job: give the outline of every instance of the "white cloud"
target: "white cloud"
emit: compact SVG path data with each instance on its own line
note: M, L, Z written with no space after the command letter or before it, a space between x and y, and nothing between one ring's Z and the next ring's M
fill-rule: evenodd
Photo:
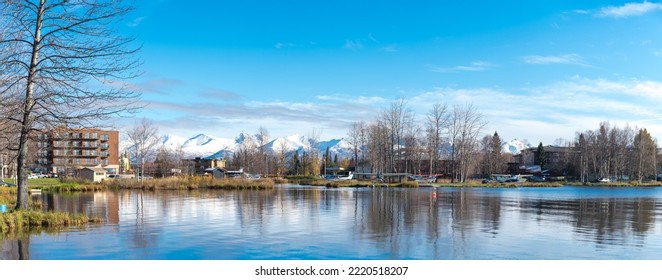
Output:
M293 43L285 43L277 42L274 47L278 49L280 49L286 47L294 47L297 45Z
M556 56L551 56L533 55L523 56L522 59L525 63L532 64L567 64L585 66L589 66L588 64L584 63L583 59L580 55L576 54L565 54Z
M601 17L608 17L621 18L634 16L638 16L655 11L662 10L662 3L646 2L646 1L641 3L627 3L621 6L610 6L603 8L598 11L597 15Z
M344 48L354 50L363 48L363 45L362 40L345 40Z
M146 17L144 16L136 18L135 19L128 23L127 22L127 26L131 27L135 27L139 26L142 22L142 21L146 19Z
M495 65L491 63L483 61L475 61L468 65L461 65L447 68L441 67L431 67L430 71L443 73L456 72L464 71L465 72L470 72L485 71L491 68L495 67Z
M360 104L372 105L377 104L383 104L388 102L388 99L378 96L353 96L342 94L337 94L333 95L322 95L316 96L316 99L324 101L343 102L350 102Z
M400 92L407 104L419 118L419 124L424 126L424 117L434 103L445 103L451 106L472 103L490 124L485 133L497 131L506 139L528 139L533 143L552 144L556 138L574 139L575 132L595 128L603 121L638 127L646 127L657 139L662 139L662 112L658 109L662 96L662 81L634 79L592 79L577 76L545 85L506 89L491 87L474 88L442 87L413 92ZM231 103L223 102L221 98L210 98L194 103L188 103L162 98L146 104L152 115L146 116L166 124L163 130L185 130L215 134L231 138L235 136L231 129L240 128L248 132L264 126L275 136L284 136L296 133L304 134L314 127L324 131L324 138L337 138L345 136L353 121L377 121L380 111L389 106L393 98L369 95L331 94L318 96L308 101L264 101L237 100ZM157 83L169 84L174 82L165 80Z
M394 45L389 45L384 47L383 47L379 50L381 50L385 52L396 52L398 51L396 46Z
M662 118L662 114L657 107L662 98L662 82L636 79L624 80L590 79L574 77L570 79L556 82L546 85L508 90L495 88L438 88L417 94L409 103L419 116L424 116L434 103L441 102L450 105L472 103L489 122L487 133L497 131L505 138L526 138L536 143L540 141L550 144L559 137L571 140L576 132L595 128L603 121L639 127L648 127L655 138L662 139L662 130L655 130Z

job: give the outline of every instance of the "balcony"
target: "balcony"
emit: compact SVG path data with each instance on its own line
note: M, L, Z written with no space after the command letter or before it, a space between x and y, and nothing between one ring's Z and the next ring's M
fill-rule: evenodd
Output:
M85 153L81 154L75 156L77 157L90 158L94 158L99 156L99 155L95 153L96 154L88 153Z
M99 146L97 142L82 142L80 146L79 146L80 148L89 149L95 149L99 147Z

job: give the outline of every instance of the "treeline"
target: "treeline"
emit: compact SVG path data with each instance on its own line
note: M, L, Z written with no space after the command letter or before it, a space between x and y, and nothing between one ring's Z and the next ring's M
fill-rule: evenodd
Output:
M226 157L228 168L242 169L247 172L279 176L290 175L320 175L328 167L354 168L357 172L378 173L442 174L452 181L463 182L470 178L508 172L508 163L513 162L513 155L502 152L502 140L497 132L490 134L483 133L487 122L482 114L471 104L449 106L444 103L435 103L421 116L417 116L404 99L399 99L383 110L372 121L358 121L353 123L346 138L352 149L350 158L338 159L338 155L331 155L328 150L320 152L319 141L319 132L313 131L308 137L308 149L293 152L286 142L277 142L268 150L266 146L270 137L266 128L261 127L256 135L242 134L241 145L231 158ZM643 181L648 178L655 179L658 163L656 142L646 129L612 127L608 122L600 123L599 129L577 132L574 141L557 141L556 146L558 151L548 158L542 142L534 154L534 163L542 167L556 170L568 178L584 181L606 178ZM158 158L163 159L167 151L161 150Z
M416 117L415 113L407 106L404 99L400 99L381 112L376 119L370 122L355 122L349 132L348 139L353 149L354 155L353 161L358 168L365 172L378 173L448 174L452 181L458 181L463 182L472 175L479 158L479 140L487 123L473 105L456 105L451 108L443 103L433 104L431 109L425 115L422 120Z
M573 145L573 156L569 166L582 182L598 178L610 178L618 180L636 180L640 182L646 179L657 179L658 153L658 147L656 141L645 128L636 129L626 126L624 128L612 127L609 123L603 122L597 130L589 130L582 132L577 132Z
M416 118L414 112L407 108L404 100L398 100L371 122L358 122L353 125L348 134L348 139L352 145L357 165L370 172L398 172L418 174L445 174L453 181L463 182L472 177L483 177L491 174L509 172L507 163L514 162L513 155L502 153L502 140L497 133L484 135L483 131L487 123L482 115L471 105L456 105L451 108L442 103L434 104L423 118ZM558 171L562 175L568 178L584 182L604 178L622 181L636 180L640 182L657 179L659 157L657 143L646 129L612 127L609 123L603 121L598 129L577 132L574 141L558 141L554 152L546 153L542 142L533 154L533 164Z

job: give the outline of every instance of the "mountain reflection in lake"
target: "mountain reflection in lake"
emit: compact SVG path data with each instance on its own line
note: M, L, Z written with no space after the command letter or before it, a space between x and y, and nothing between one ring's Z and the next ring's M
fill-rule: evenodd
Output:
M582 187L498 189L492 188L438 188L396 189L390 188L332 189L286 185L267 191L113 191L66 194L44 194L33 198L42 200L48 209L82 213L103 218L106 223L50 233L27 234L19 239L6 239L2 241L1 259L328 259L662 259L661 208L662 188L586 188Z

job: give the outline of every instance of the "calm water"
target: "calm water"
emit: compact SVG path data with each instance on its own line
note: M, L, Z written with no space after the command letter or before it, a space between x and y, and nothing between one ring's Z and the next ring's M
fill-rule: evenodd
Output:
M268 191L115 191L69 194L44 194L37 196L51 209L83 213L104 218L105 223L51 233L35 233L22 239L1 241L1 259L213 259L217 260L238 259L575 259L662 259L662 188L591 188L579 187L490 189L486 188L352 189L332 189L288 185Z

